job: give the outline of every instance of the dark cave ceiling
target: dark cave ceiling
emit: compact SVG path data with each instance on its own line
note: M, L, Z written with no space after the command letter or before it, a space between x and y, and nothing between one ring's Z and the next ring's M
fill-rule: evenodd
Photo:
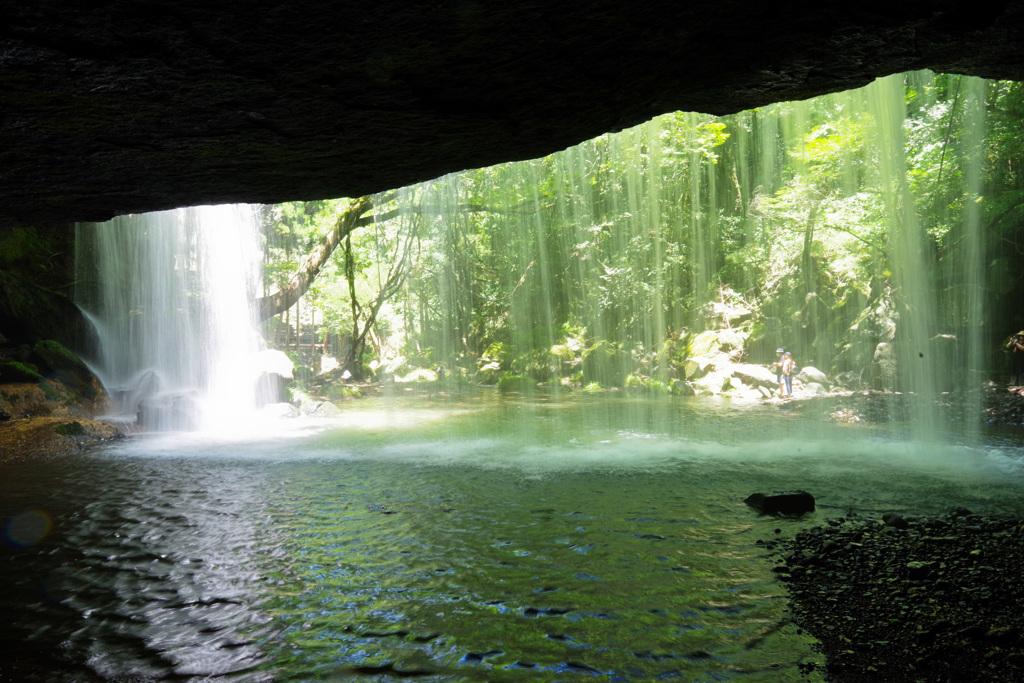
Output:
M540 156L675 109L725 114L776 101L802 98L863 85L878 76L922 68L1001 79L1024 80L1024 2L903 1L850 3L695 1L582 2L449 0L274 3L248 0L227 3L138 1L1 3L4 19L0 29L0 225L56 223L204 203L278 201L360 195L405 185L462 169Z

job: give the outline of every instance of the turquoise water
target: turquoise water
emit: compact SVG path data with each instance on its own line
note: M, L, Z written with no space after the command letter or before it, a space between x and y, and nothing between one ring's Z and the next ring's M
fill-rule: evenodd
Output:
M482 394L351 401L336 420L267 421L237 433L143 435L72 459L5 466L0 487L0 516L4 521L0 598L3 608L1 680L376 681L403 680L574 681L760 681L801 680L798 663L816 659L811 640L787 622L785 588L774 580L760 541L849 513L936 512L961 504L983 512L1020 513L1020 451L1012 444L967 447L909 444L865 428L837 426L788 406L689 400L654 401L614 395L531 399ZM741 501L753 491L804 488L818 497L819 511L798 521L761 517Z

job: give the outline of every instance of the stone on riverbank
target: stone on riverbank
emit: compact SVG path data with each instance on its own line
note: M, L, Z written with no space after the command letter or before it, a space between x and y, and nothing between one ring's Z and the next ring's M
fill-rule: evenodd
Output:
M791 491L783 491L755 493L747 497L744 502L764 514L789 515L801 515L815 510L815 498L809 493L802 490L795 490Z

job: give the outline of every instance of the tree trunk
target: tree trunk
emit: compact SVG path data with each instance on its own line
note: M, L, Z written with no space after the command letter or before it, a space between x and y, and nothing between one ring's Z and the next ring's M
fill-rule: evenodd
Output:
M360 220L364 214L372 208L373 204L371 197L361 197L339 216L331 232L321 239L320 243L306 258L298 270L281 290L260 299L258 303L260 320L266 320L291 308L307 290L342 239L349 235L353 230L364 223Z
M359 305L356 297L354 263L350 237L346 237L345 251L345 272L349 287L352 321L352 336L349 350L344 367L350 372L354 379L359 380L363 378L361 365L356 362L361 354L362 339L359 328Z

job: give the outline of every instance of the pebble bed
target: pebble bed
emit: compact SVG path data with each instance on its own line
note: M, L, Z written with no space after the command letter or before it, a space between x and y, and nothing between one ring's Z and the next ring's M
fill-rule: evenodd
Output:
M791 538L765 540L779 578L788 585L793 622L819 640L826 662L825 679L832 682L903 681L1024 681L1024 592L1020 591L1024 561L1024 521L978 516L963 508L955 508L942 518L906 518L891 514L880 520L857 517L839 518L801 532ZM814 663L803 665L807 674L821 675Z

